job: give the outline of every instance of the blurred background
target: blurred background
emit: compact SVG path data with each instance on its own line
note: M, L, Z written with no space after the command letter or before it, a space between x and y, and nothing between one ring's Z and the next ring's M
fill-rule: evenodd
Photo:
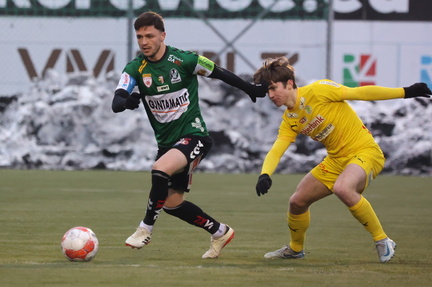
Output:
M110 107L114 90L123 68L138 52L134 37L133 21L140 13L150 10L160 13L165 19L168 45L197 52L249 80L265 59L285 55L294 66L300 86L325 77L348 86L376 85L392 87L408 86L416 82L426 82L432 89L432 2L427 0L181 0L0 0L0 148L0 168L150 170L157 147L143 109L114 114ZM269 99L259 99L257 104L252 104L246 95L218 81L200 78L200 94L203 113L215 142L211 155L201 164L201 170L217 172L259 173L263 158L275 139L283 111L273 106ZM432 175L432 103L427 99L351 103L379 142L387 157L386 173ZM326 153L321 144L300 136L290 148L278 168L281 173L304 173L319 162Z

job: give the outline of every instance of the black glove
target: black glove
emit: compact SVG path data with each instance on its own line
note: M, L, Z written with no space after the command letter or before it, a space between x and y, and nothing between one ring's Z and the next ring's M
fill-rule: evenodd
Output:
M133 110L139 107L140 99L141 101L141 95L138 93L134 92L126 98L126 102L125 107L128 109Z
M427 84L423 83L416 83L408 87L404 87L405 93L405 98L422 97L430 97L432 93L430 89L428 88Z
M256 192L258 196L266 194L271 186L272 185L272 181L269 175L267 174L261 174L258 179L258 181L256 185Z
M262 83L256 84L252 84L250 89L247 92L253 102L255 103L257 97L262 98L266 96L268 92L268 84L264 82Z

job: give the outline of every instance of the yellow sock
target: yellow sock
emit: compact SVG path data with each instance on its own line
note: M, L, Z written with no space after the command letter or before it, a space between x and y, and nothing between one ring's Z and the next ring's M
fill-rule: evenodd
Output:
M295 215L288 212L287 217L288 222L288 226L290 230L291 240L289 244L292 250L296 252L300 252L303 248L305 239L305 233L309 226L310 222L310 214L309 209L307 212L299 215Z
M375 242L376 241L386 238L387 236L384 231L379 220L370 203L362 196L359 202L353 206L349 208L352 214L365 228L372 236Z

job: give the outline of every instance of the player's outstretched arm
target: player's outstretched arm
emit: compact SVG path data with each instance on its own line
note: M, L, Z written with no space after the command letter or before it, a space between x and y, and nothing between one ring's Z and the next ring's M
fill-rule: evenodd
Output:
M405 87L403 88L405 92L405 98L424 97L428 97L430 98L432 94L431 90L428 88L427 84L423 83L416 83L408 87Z
M114 113L122 112L126 109L128 109L132 110L138 108L141 99L141 95L139 93L133 92L133 93L129 95L129 94L126 90L122 89L117 89L115 92L112 104L112 109Z
M240 89L247 93L253 102L255 103L257 97L265 97L268 91L268 86L266 83L258 84L252 84L244 80L238 76L231 72L219 66L215 65L213 72L208 77L213 78L219 79L232 86Z
M271 149L267 154L264 160L263 165L261 170L261 174L258 179L256 186L256 192L258 196L266 194L272 185L272 181L270 177L275 171L279 163L281 158L290 145L292 141L285 138L280 138L278 135L278 139L274 143ZM282 123L279 133L283 130L284 123L283 125ZM286 135L283 131L282 134Z

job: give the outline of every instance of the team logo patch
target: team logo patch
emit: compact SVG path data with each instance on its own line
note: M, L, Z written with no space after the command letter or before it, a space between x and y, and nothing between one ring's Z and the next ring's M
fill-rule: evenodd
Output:
M161 123L166 123L171 122L180 118L188 109L190 103L189 98L189 93L187 89L181 89L181 90L169 93L162 93L155 95L149 96L144 98L151 112L156 120ZM167 85L163 86L159 86L160 90L170 89L171 88Z
M169 86L170 85L162 85L164 86L159 86L157 87L157 91L160 92L168 91L170 89Z
M307 122L307 118L306 117L302 117L299 122L302 124L305 124L303 123Z
M122 79L121 77L122 83L122 88L126 89L129 84L130 80L130 76L128 74L124 73L123 75L122 73Z
M176 83L181 82L181 77L178 71L178 70L173 68L173 69L170 70L171 83L173 84Z
M197 74L201 76L205 76L207 72L206 70L200 69L202 70L198 70Z
M303 110L305 107L305 98L303 97L301 97L299 107L300 110Z
M198 117L194 120L196 121L191 124L192 126L193 127L198 129L202 132L204 132L205 129L204 128L202 125L202 124L199 118Z
M308 135L317 128L323 123L325 119L321 115L317 115L307 126L300 131L302 134L307 135Z
M323 81L318 82L321 84L330 85L337 87L340 87L340 85L332 81L323 80Z
M290 118L298 118L298 114L296 113L291 112L287 112L287 117Z
M180 145L188 145L191 139L189 138L183 138L181 139L177 142L173 145L175 146Z
M201 148L205 146L200 142L202 141L198 140L198 142L194 149L193 150L190 154L190 158L193 159L195 159L199 154L200 156L201 150Z
M141 65L138 70L139 72L140 74L146 66L147 65L147 61L145 60L143 60L141 64Z
M120 88L126 90L128 89L128 87L131 83L132 82L130 77L127 73L123 73L122 72L121 77L116 89Z
M314 140L322 142L320 141L322 141L333 131L335 127L331 124L329 124L319 133L314 137L313 138Z
M170 62L171 62L180 66L183 61L183 60L179 58L174 55L171 54L171 56L170 54L167 60Z
M151 88L150 87L152 84L152 79L151 74L144 74L142 75L143 79L143 82L147 88Z
M327 174L329 171L326 166L325 164L321 163L320 162L319 167L320 169L323 174Z

